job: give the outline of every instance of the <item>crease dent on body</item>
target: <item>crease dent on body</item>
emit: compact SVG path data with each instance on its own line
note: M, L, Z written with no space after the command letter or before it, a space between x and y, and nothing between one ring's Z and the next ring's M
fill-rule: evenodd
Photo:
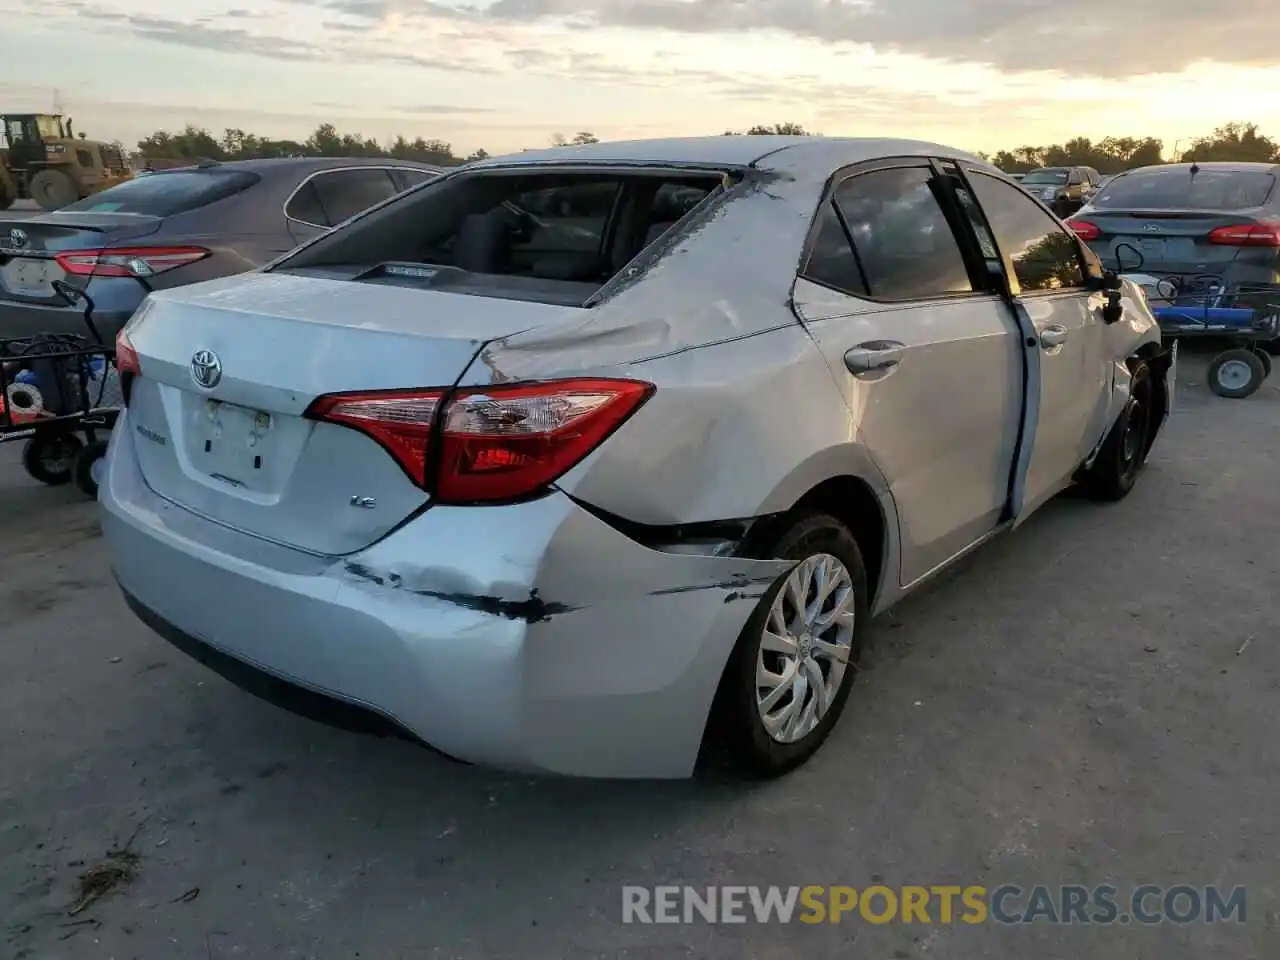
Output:
M377 571L364 564L348 561L343 568L346 574L363 582L442 602L465 609L513 620L520 620L530 624L544 622L555 616L584 609L580 606L543 599L536 588L528 589L527 594L517 599L473 590L429 586L425 584L415 585L407 581L404 576L392 570Z

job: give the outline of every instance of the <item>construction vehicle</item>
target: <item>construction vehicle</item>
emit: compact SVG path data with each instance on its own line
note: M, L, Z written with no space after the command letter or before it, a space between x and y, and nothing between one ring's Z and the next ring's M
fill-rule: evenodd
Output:
M55 114L0 114L0 210L5 210L19 199L33 199L43 210L55 210L133 177L126 159L118 146L74 135L71 119Z

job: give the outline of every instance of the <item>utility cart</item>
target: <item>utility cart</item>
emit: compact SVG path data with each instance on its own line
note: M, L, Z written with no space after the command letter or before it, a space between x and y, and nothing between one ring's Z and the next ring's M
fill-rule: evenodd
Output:
M99 464L123 402L119 380L114 367L114 347L103 343L92 323L92 302L74 287L59 291L65 298L86 302L85 321L89 336L42 334L18 338L0 338L0 443L23 441L23 467L33 479L49 485L59 485L74 481L83 492L96 499Z
M1216 395L1238 400L1253 395L1271 373L1272 358L1267 348L1274 347L1280 337L1280 284L1240 284L1227 288L1217 276L1160 278L1143 274L1126 274L1146 291L1149 304L1166 337L1210 337L1229 343L1230 347L1215 356L1208 369L1208 385Z

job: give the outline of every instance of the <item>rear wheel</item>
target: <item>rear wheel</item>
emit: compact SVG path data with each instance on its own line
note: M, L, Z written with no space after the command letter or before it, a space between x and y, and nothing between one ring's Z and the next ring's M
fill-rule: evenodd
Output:
M99 475L107 448L107 441L92 440L77 454L74 465L74 479L78 488L92 499L97 499L99 483Z
M1213 359L1209 367L1207 376L1210 389L1217 395L1226 398L1239 399L1248 397L1257 392L1266 376L1266 369L1258 354L1249 349L1239 348L1223 352Z
M720 684L708 732L714 746L723 750L734 767L752 777L777 777L795 768L812 756L827 738L842 712L856 674L862 636L869 620L867 574L857 542L845 526L830 515L811 513L798 516L776 540L767 556L796 561L796 565L763 595L741 633Z
M79 199L79 192L74 181L66 172L56 169L47 169L37 172L30 182L30 195L42 209L49 211L59 209L72 203Z
M23 465L28 475L39 482L52 486L64 485L72 480L77 457L84 444L72 433L38 433L26 442L23 451Z
M9 209L17 199L17 189L11 178L2 170L0 170L0 212Z

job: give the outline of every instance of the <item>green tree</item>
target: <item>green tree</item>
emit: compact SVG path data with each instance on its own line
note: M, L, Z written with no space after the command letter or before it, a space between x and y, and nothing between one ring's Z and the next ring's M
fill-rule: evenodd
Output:
M1235 122L1217 128L1211 135L1196 139L1191 149L1182 155L1183 162L1194 160L1198 161L1275 162L1280 159L1280 145L1275 140L1261 134L1256 124Z
M783 122L770 125L755 125L744 132L731 130L725 131L722 135L726 136L747 135L775 135L798 136L817 136L818 134L805 130L802 125L792 122Z

